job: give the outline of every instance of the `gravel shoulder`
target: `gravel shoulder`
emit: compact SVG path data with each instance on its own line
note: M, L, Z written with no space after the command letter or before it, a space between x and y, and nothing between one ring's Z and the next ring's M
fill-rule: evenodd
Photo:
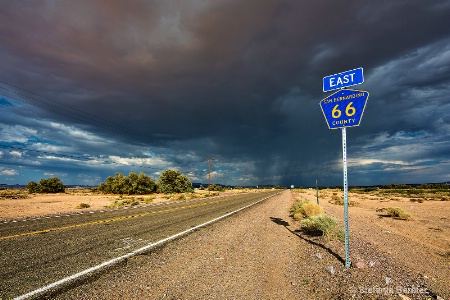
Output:
M362 214L360 220L354 216L357 210L351 209L351 222L352 238L351 242L352 268L345 268L343 264L344 251L342 242L308 236L298 230L300 225L289 217L289 210L292 204L300 195L285 191L279 195L253 207L168 244L150 253L132 258L126 263L60 295L55 299L434 299L438 295L446 299L450 298L448 276L448 259L438 255L432 257L428 262L416 261L420 268L414 268L416 256L407 257L420 247L414 239L402 239L401 235L384 236L382 232L374 232L374 220ZM323 203L327 213L340 216L342 207ZM304 198L314 196L304 194ZM437 251L427 249L423 251Z
M111 271L92 282L69 291L57 299L230 299L283 299L298 298L294 281L290 268L295 262L295 249L292 244L302 242L285 228L272 220L286 219L292 201L289 190L258 205L198 231L163 247L156 251L129 260L126 266Z

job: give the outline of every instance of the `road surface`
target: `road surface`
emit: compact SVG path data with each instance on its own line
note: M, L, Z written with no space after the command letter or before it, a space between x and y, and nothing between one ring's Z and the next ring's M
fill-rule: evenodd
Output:
M203 223L277 193L279 192L271 190L257 193L243 194L224 197L217 197L191 201L125 209L111 210L80 214L51 217L0 224L0 246L2 254L0 258L0 298L5 299L19 296L33 291L49 284L125 254Z

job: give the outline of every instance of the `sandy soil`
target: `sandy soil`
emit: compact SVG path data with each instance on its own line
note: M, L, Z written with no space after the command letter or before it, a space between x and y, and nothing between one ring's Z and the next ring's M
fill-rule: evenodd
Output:
M449 247L443 242L429 247L427 241L422 241L415 233L424 230L419 220L433 220L448 217L448 202L431 202L417 207L405 201L395 201L396 204L416 207L412 214L415 219L410 221L394 220L378 216L377 210L380 199L361 199L361 204L351 208L351 250L352 268L346 268L343 263L344 253L343 242L308 236L300 231L300 224L289 217L289 209L297 198L315 200L313 191L305 190L299 192L286 191L253 208L247 210L173 242L158 250L128 261L126 265L101 276L95 280L60 295L57 299L449 299L448 259L438 254ZM335 191L322 191L320 199L327 213L342 219L342 207L327 202ZM440 228L444 231L432 230L432 241L448 240L448 228L439 227L444 223L426 223L430 227ZM420 214L423 209L429 214ZM352 195L355 201L358 195Z
M368 243L375 248L376 252L395 261L406 268L411 277L420 279L431 290L450 299L450 202L448 196L424 195L412 198L393 194L384 195L378 192L370 193L349 193L349 201L355 204L349 208L349 222L351 238L364 241ZM325 208L325 212L334 216L343 222L343 206L329 203L335 194L343 198L343 192L338 190L321 190L319 194L319 204ZM387 217L382 209L388 207L400 207L412 217L407 221ZM369 266L371 257L359 249L353 249L352 262L354 266L357 262L364 267ZM316 202L316 190L303 190L294 196ZM352 240L349 247L352 254Z
M347 269L343 264L344 252L343 242L305 235L300 229L300 223L289 217L290 206L299 198L316 202L315 190L295 190L285 192L255 207L187 236L149 254L137 257L118 269L103 275L96 280L61 295L59 299L250 299L450 299L450 202L434 196L424 196L422 203L397 195L383 195L376 192L368 194L349 193L349 199L356 205L349 208L351 237L350 244L352 267ZM91 209L103 207L118 199L118 196L82 195L61 195L34 196L28 199L0 200L1 219L8 214L8 218L28 216L32 214L60 213L64 211L79 211L75 206L82 202L91 204ZM343 207L329 202L336 195L343 195L339 190L320 190L319 201L326 213L335 216L343 223ZM391 206L403 208L412 218L407 221L387 217L380 209ZM167 198L153 201L169 201Z

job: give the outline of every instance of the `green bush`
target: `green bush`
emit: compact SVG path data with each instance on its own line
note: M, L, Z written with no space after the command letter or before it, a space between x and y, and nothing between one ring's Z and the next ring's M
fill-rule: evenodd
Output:
M98 187L99 191L104 193L121 194L129 194L127 195L136 194L141 195L145 194L149 194L155 192L157 188L156 182L150 177L144 173L136 174L134 171L130 172L128 177L120 173L116 173L114 177L109 176L104 183L100 183Z
M42 179L37 183L33 181L31 181L27 184L27 188L30 193L63 193L65 192L65 188L63 184L60 179L56 177L46 179Z
M211 184L208 188L209 191L216 191L223 192L224 190L224 188L222 186L214 184Z
M160 176L157 183L158 187L161 192L166 194L175 193L193 192L192 184L190 180L187 176L176 170L165 170Z
M337 219L331 216L322 214L320 215L315 215L301 221L302 228L309 233L315 235L320 235L326 237L335 237L342 241L344 235L344 231L339 225Z

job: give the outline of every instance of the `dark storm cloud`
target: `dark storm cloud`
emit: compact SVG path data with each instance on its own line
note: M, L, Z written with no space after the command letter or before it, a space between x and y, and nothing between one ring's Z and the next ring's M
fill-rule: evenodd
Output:
M13 116L2 117L1 123L9 127L1 132L3 142L14 134L28 141L16 141L24 146L33 144L31 137L43 144L56 143L59 151L140 159L159 158L161 168L171 166L194 172L195 179L202 180L206 157L215 157L216 172L228 171L236 180L246 174L256 184L260 182L311 185L317 177L329 184L340 184L340 133L327 129L318 102L328 95L322 92L322 77L358 67L364 67L366 82L355 88L368 89L370 98L361 127L349 130L349 155L353 155L353 172L367 171L360 182L370 184L389 182L394 164L400 171L404 165L415 165L423 161L437 161L448 167L450 148L445 140L450 126L444 110L449 108L450 52L449 20L450 6L447 1L235 1L193 1L4 1L0 10L0 77L2 98L22 104L22 110L16 109ZM434 147L411 150L425 141ZM448 173L442 171L433 178L449 179ZM83 137L73 138L70 130L82 132ZM414 173L419 182L431 177ZM404 148L394 148L400 140L389 137L400 137ZM58 132L50 121L65 128ZM12 109L3 105L1 109L12 113ZM377 172L384 172L382 182ZM404 179L414 181L412 175ZM407 134L415 138L404 139Z

